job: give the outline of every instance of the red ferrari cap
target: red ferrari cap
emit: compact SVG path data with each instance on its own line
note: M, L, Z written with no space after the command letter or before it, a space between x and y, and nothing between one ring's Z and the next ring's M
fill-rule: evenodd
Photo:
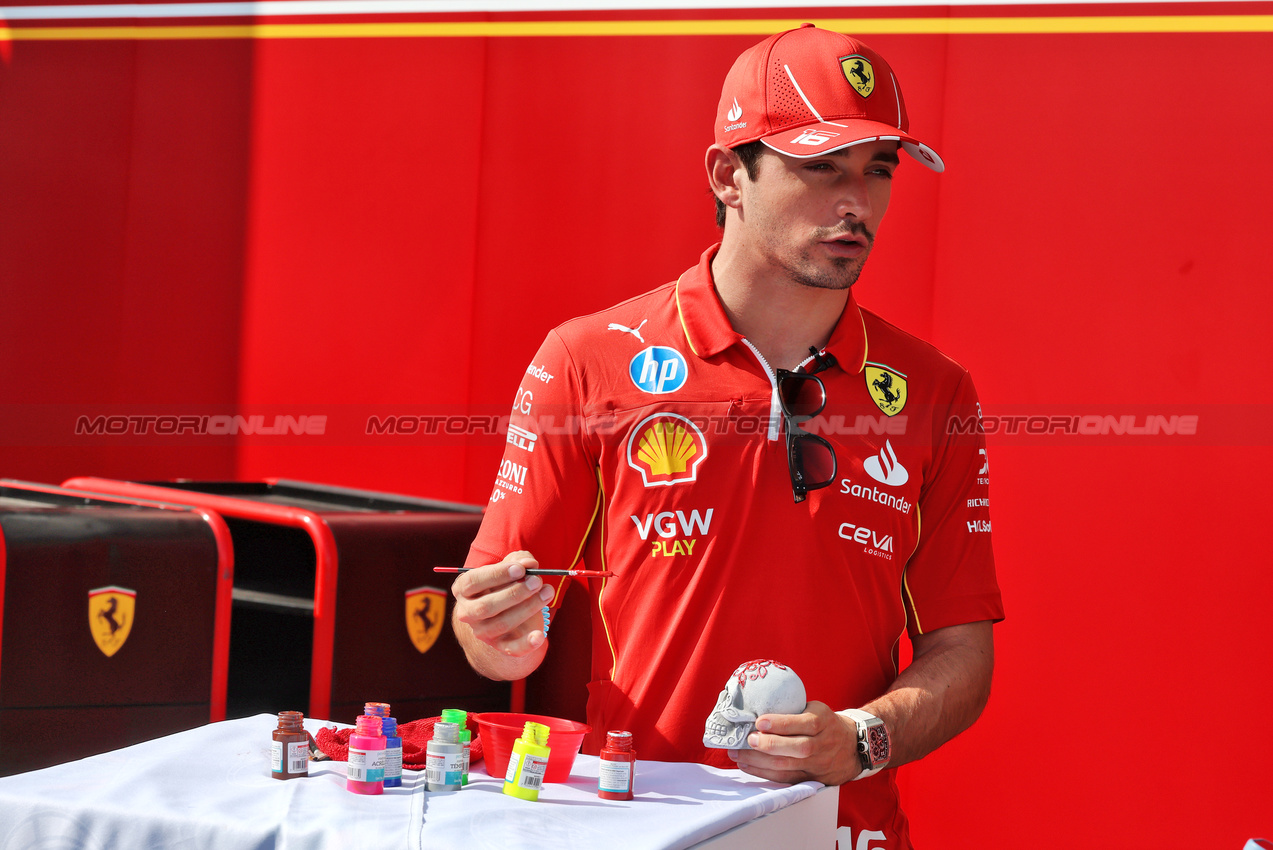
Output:
M880 140L897 140L910 156L938 173L944 170L944 163L934 150L909 134L909 123L900 87L892 70L884 58L857 39L808 24L771 36L740 55L726 77L718 110L714 140L727 149L758 140L775 150L796 157L813 157L859 143Z

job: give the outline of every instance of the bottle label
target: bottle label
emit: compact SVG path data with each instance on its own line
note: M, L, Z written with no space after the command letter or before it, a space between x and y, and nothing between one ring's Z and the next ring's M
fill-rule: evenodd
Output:
M547 758L530 754L525 754L522 760L522 768L515 782L518 787L537 790L541 788L546 771L548 762Z
M347 778L354 781L371 782L382 782L385 774L385 753L383 749L369 751L350 747L348 757Z
M309 766L309 754L307 741L287 743L287 772L293 774L308 774Z
M438 753L434 752L426 754L426 780L430 787L435 786L458 786L463 782L460 770L462 765L462 754Z
M609 792L626 793L631 789L632 771L632 763L625 761L613 761L602 759L599 763L599 790Z
M392 747L385 750L385 760L384 775L386 779L393 778L400 778L402 774L402 747Z
M271 750L271 770L275 773L284 773L283 756L283 743L279 741L272 741Z
M367 765L368 777L367 781L374 782L383 782L386 762L385 752L382 748L382 750L368 751L368 763Z

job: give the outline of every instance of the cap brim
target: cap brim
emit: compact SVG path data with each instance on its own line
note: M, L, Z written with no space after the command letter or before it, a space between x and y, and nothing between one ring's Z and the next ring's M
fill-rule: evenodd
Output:
M811 158L859 144L876 141L897 141L906 152L918 162L938 173L944 171L944 162L934 150L913 137L885 124L863 120L847 120L843 122L819 122L784 130L759 139L767 146L780 153L797 158Z

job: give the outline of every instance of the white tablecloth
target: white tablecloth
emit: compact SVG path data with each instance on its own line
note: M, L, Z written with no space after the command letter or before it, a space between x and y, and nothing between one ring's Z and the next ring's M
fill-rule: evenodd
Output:
M275 716L260 715L213 724L98 756L0 780L0 850L132 850L155 847L201 850L360 850L462 848L466 850L664 848L684 848L815 794L822 785L812 782L789 786L703 765L637 761L636 799L624 803L597 798L597 758L579 755L568 783L545 785L537 803L504 796L501 779L486 777L483 762L473 768L470 785L457 792L427 792L423 771L405 771L403 787L387 789L383 796L361 796L345 791L345 762L312 762L310 777L280 782L270 776L269 755ZM305 720L311 733L328 724Z

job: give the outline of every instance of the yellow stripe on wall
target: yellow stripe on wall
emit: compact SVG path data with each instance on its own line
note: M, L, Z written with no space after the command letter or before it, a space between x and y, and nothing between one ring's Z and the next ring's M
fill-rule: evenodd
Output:
M823 28L859 34L979 34L1177 33L1273 32L1273 15L1170 15L1166 16L1069 16L1033 17L769 19L717 20L392 22L161 26L27 27L0 29L0 40L27 41L330 38L404 38L734 35L765 35L811 22Z

